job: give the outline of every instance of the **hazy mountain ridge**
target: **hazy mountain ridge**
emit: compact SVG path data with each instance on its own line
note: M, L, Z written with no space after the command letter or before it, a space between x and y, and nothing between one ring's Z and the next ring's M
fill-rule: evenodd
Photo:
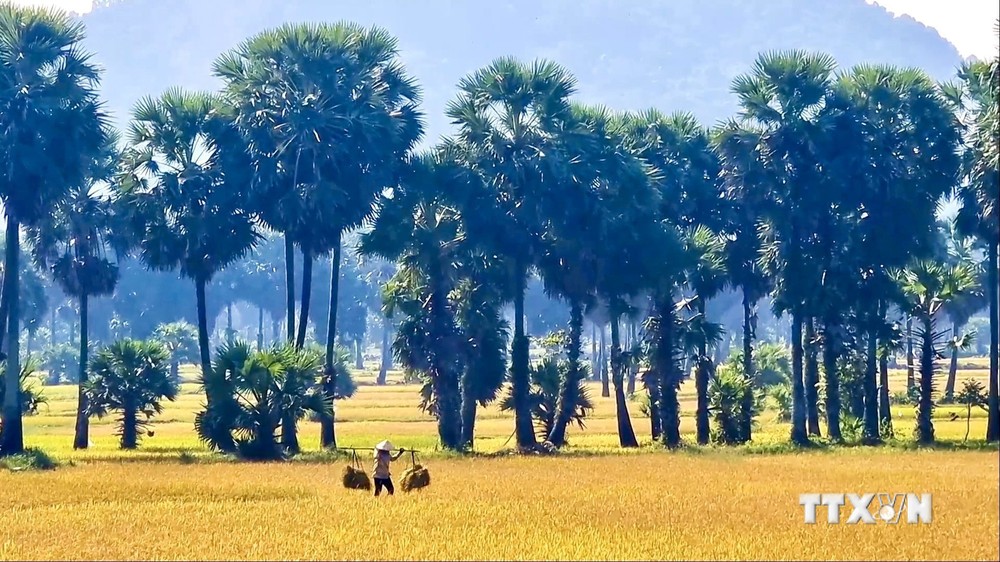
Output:
M744 1L730 0L678 0L668 3L604 0L551 0L536 3L520 0L487 3L447 0L408 3L386 0L363 2L329 2L322 0L123 0L109 2L83 17L88 29L86 44L104 68L103 91L117 122L122 125L136 100L175 85L193 89L215 89L219 84L210 74L214 58L254 33L288 22L349 20L384 27L399 38L402 57L423 88L429 141L450 132L443 111L461 77L501 56L548 57L564 65L578 77L580 100L621 109L637 109L654 106L666 111L688 110L709 124L735 112L735 101L728 88L733 77L747 70L759 51L795 48L827 51L845 67L862 62L880 62L921 67L936 79L949 79L962 59L956 49L933 30L908 17L896 18L883 8L857 0L830 2L791 0Z

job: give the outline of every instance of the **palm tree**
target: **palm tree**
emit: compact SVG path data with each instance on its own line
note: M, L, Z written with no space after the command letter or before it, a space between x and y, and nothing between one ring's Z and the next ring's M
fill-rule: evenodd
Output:
M975 291L977 284L974 270L965 264L946 266L926 261L919 261L910 267L895 274L895 280L899 285L905 298L904 303L921 323L918 335L920 340L919 399L917 407L917 422L915 436L919 443L931 443L935 440L932 420L935 367L934 363L939 353L938 346L943 334L937 331L937 313L951 300L963 294Z
M687 283L694 293L693 302L695 316L691 321L696 350L695 357L695 380L697 399L696 422L697 440L700 445L708 444L710 438L708 386L714 372L714 366L708 351L710 345L718 342L718 333L707 320L705 302L719 293L724 288L726 276L723 239L706 227L700 226L688 232L685 241L688 252L694 256L694 266L687 273Z
M448 104L447 115L459 128L457 140L468 148L466 157L469 165L486 179L495 203L491 213L483 212L479 226L472 225L471 237L487 243L511 262L510 283L514 288L514 329L511 358L511 376L517 445L521 448L532 448L538 443L532 428L529 399L529 343L525 330L524 296L528 275L540 255L541 233L548 210L565 202L552 196L560 194L560 180L549 175L562 165L555 132L571 115L569 100L575 89L575 79L564 69L556 64L541 60L526 64L510 58L501 58L460 81L458 98Z
M138 247L140 257L148 268L158 270L179 270L182 276L194 281L197 300L198 335L202 373L211 369L205 288L215 274L230 264L244 258L260 238L255 222L247 205L246 152L222 105L212 96L171 89L157 99L145 98L135 107L130 134L131 146L126 153L124 170L119 181L119 213L124 219L130 244Z
M162 399L173 401L177 395L177 387L169 378L169 352L159 342L125 339L116 342L98 351L90 365L91 377L83 384L88 408L86 414L102 418L113 410L120 411L119 427L120 445L122 449L135 449L148 422L154 415L162 412Z
M267 460L281 459L284 455L283 448L296 453L295 423L309 412L322 418L332 415L332 401L326 398L318 382L322 367L322 353L315 349L302 349L286 344L255 352L248 343L237 342L219 347L212 371L201 379L207 394L215 396L215 400L196 416L196 428L200 438L214 448L224 450L232 449L244 458Z
M987 441L1000 441L1000 342L1000 305L997 297L1000 284L1000 199L1000 171L998 167L998 107L1000 103L1000 58L995 57L992 61L964 65L959 72L961 86L945 89L958 111L966 131L966 181L962 182L958 190L961 207L956 221L960 231L977 237L986 248L986 294L988 302L990 334L990 362L989 373Z
M36 225L72 186L80 185L104 141L104 118L97 100L96 90L99 74L80 44L84 34L82 25L60 11L18 7L5 3L0 6L0 159L7 164L0 175L0 196L6 216L5 273L0 308L1 325L5 326L8 343L3 412L3 431L0 435L0 454L20 453L23 449L23 434L19 404L20 322L19 284L20 258L20 227Z
M825 207L816 200L823 192L813 187L824 182L817 145L823 141L823 128L817 119L829 89L836 62L827 55L794 51L762 53L757 59L751 73L736 78L732 88L739 98L740 107L739 122L745 129L758 132L763 169L758 176L768 204L765 216L772 267L778 273L774 290L776 310L791 312L791 337L793 356L792 397L793 407L791 439L795 444L808 443L803 373L803 329L811 299L816 294L819 277L807 258L807 234L815 231L816 213Z
M265 222L286 233L286 245L295 242L303 253L302 301L296 345L301 348L304 344L308 314L313 256L332 253L331 284L325 367L332 382L333 374L342 235L371 217L377 197L383 189L393 183L399 163L422 135L421 117L417 109L420 91L399 62L397 40L381 28L340 23L311 25L288 25L257 35L215 63L215 73L226 81L228 94L238 109L238 121L248 139L257 171L263 175L261 216ZM333 418L323 419L321 440L323 447L336 447ZM330 398L334 392L333 381L326 389ZM291 271L290 259L286 251L286 271ZM290 305L293 300L292 288L288 288Z
M430 380L442 447L456 450L463 447L460 384L462 344L450 295L459 281L459 264L467 257L468 247L461 206L455 198L463 188L461 178L469 176L442 150L413 157L391 197L382 202L372 229L363 236L359 248L361 254L399 262L399 268L384 290L385 310L390 317L398 310L406 316L398 329L394 350L404 367L426 375Z
M879 411L877 391L877 366L879 347L885 347L886 314L893 287L888 275L890 269L904 267L910 260L929 257L935 236L935 214L939 201L957 181L960 163L957 154L959 135L955 118L935 83L920 70L880 65L859 65L841 75L829 103L832 120L843 134L835 137L833 148L849 156L835 175L841 176L851 188L842 190L840 202L852 218L854 243L849 254L858 269L857 309L866 334L865 405L864 428L866 442L879 441Z
M166 348L170 356L170 379L176 385L180 384L179 366L181 361L197 361L199 356L198 343L198 331L196 327L186 322L180 321L158 325L153 334L152 339L158 342Z

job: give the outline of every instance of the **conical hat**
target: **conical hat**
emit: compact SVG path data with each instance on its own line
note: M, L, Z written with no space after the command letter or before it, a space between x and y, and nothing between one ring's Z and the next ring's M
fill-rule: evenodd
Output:
M384 451L388 452L394 450L394 446L387 440L384 440L376 445L375 448L377 450Z

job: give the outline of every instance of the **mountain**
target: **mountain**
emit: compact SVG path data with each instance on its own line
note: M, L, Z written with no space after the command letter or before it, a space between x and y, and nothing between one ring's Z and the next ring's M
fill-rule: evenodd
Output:
M314 0L111 0L82 18L88 29L85 44L105 70L102 89L117 123L123 126L136 100L174 86L196 89L217 89L220 83L210 75L213 59L254 33L288 22L349 21L384 27L398 37L403 61L423 87L428 141L433 141L451 130L444 111L461 77L505 54L525 59L544 57L560 62L579 78L579 100L622 109L640 109L653 106L665 111L689 110L709 125L732 114L737 107L728 87L735 76L748 70L759 51L793 48L824 51L834 56L843 67L869 62L921 67L939 81L951 78L961 58L957 50L934 30L908 17L897 18L879 6L860 0L674 0L665 3L634 0L508 0L504 1L430 0L409 3L397 0L342 1Z

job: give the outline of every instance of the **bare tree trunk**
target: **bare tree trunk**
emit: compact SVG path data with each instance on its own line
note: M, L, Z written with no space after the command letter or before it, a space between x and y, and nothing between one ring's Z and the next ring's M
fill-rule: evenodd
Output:
M295 342L296 333L295 310L295 280L294 265L295 253L293 241L287 233L284 236L285 268L286 294L286 322L287 340L290 344Z
M809 435L821 436L820 428L818 398L819 371L818 360L818 351L815 341L815 327L813 317L808 317L805 323L805 340L804 344L805 356L805 395L807 404L807 429Z
M958 343L959 333L959 325L953 321L952 326L952 338L951 355L948 376L945 389L944 398L946 402L952 402L956 383L958 363L959 353Z
M566 444L566 429L571 420L577 404L577 394L582 370L580 362L583 318L583 304L577 301L570 304L569 340L566 351L568 362L568 368L566 376L560 382L559 394L557 402L555 420L548 439L554 446L560 447Z
M824 320L823 362L826 380L826 408L828 431L828 436L831 441L836 442L842 441L842 436L840 428L840 413L841 409L840 382L837 364L837 356L839 345L835 321L832 314L828 313Z
M80 298L80 316L81 322L79 353L78 386L78 405L74 439L74 449L87 449L89 444L89 432L88 399L85 389L87 379L88 325L88 296L84 293Z
M530 369L529 341L525 331L525 322L524 299L526 290L527 274L527 266L518 263L515 270L515 276L516 288L514 298L514 333L512 341L511 366L511 383L515 414L515 430L517 445L520 449L534 449L537 445L537 441L534 431L529 402Z
M599 355L600 367L601 395L603 397L610 397L609 376L607 362L608 364L608 358L606 354L607 345L606 340L606 327L602 325L600 333L600 351Z
M313 255L309 252L303 250L302 292L298 325L298 331L295 342L296 348L301 349L304 347L308 325L308 319L310 310L313 261ZM334 301L333 306L337 306Z
M258 315L257 338L257 346L258 350L263 349L264 343L264 311L262 307L258 307Z
M701 337L698 346L698 354L695 367L695 377L697 404L696 411L696 437L699 445L708 445L710 434L708 389L710 374L710 368L707 341ZM704 300L699 297L697 301L698 314L703 318L705 317Z
M879 428L879 420L877 380L877 335L876 323L880 318L872 318L868 320L869 325L866 331L867 344L866 357L866 364L862 383L864 398L863 425L863 443L868 444L878 444L881 440Z
M377 380L377 385L386 385L387 373L391 367L392 357L390 338L390 327L389 318L383 317L383 323L381 349L381 357L380 368Z
M323 390L325 397L333 403L336 393L336 371L334 367L336 326L337 322L337 311L341 257L341 243L339 238L333 250L331 261L330 301L325 350ZM333 411L329 415L321 418L321 447L336 449L335 418ZM305 324L305 317L301 322Z
M615 390L616 414L620 446L630 448L639 446L629 416L624 390L624 367L620 343L619 315L613 314L611 320L611 358L612 376Z
M808 437L806 427L806 412L804 391L802 334L803 318L799 312L794 312L792 316L791 334L792 352L792 418L791 439L794 444L808 444Z
M743 306L743 368L746 381L746 389L742 402L743 415L740 421L742 438L744 442L749 442L752 438L752 428L754 397L754 389L755 375L753 358L754 318L753 304L750 300L748 292L744 289L742 302Z
M988 404L987 441L992 442L1000 440L1000 302L997 297L1000 292L1000 271L998 271L998 246L1000 246L1000 233L995 233L988 246L988 258L987 289L989 314L990 348Z
M907 393L912 392L915 386L914 348L913 345L913 319L911 315L907 314L906 319L906 357L907 379Z
M5 385L5 393L2 411L2 429L0 429L0 455L9 455L23 452L23 431L21 411L19 334L20 328L19 283L20 232L18 223L8 210L7 218L4 279L3 293L7 298L7 337L8 349L6 358Z

